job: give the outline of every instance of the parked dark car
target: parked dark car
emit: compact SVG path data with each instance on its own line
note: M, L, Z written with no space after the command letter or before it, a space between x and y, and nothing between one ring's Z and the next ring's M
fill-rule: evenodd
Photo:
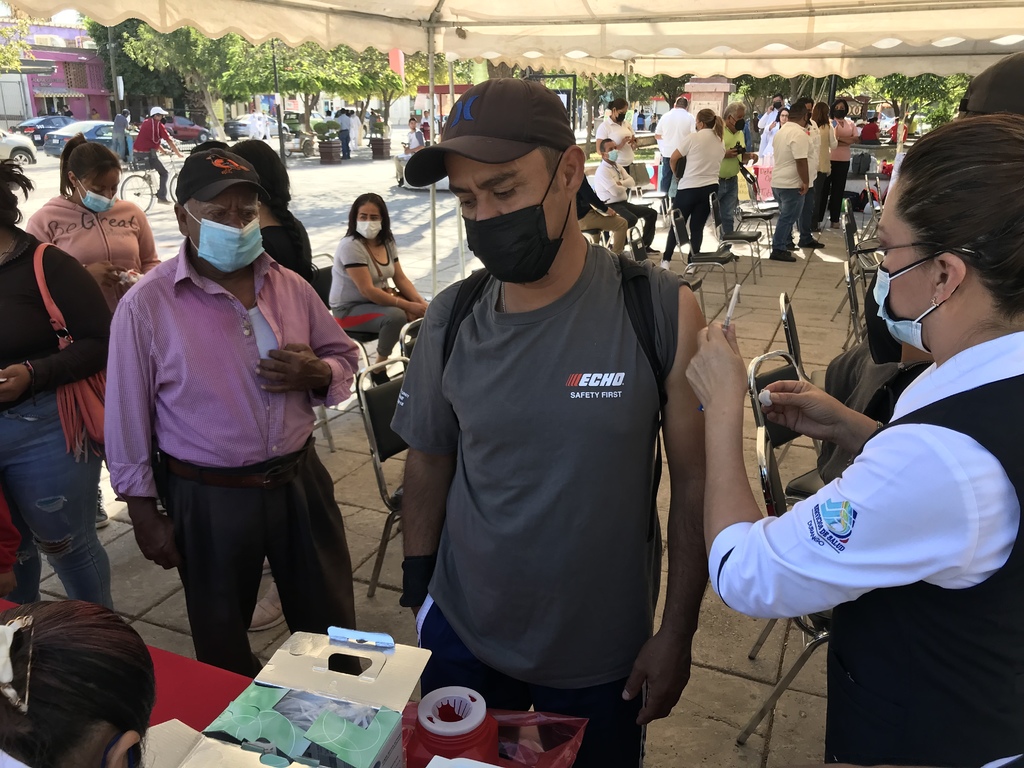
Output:
M225 121L224 126L225 133L230 140L249 139L249 123L250 115L244 115L240 117L226 122ZM270 119L270 132L272 137L277 137L278 133L277 123L276 119L271 117ZM286 122L285 129L286 139L289 138L290 131Z
M10 132L26 135L32 139L36 147L42 148L49 133L62 128L74 122L73 118L53 115L30 118L12 127Z
M82 133L88 141L99 143L107 147L112 148L113 121L77 121L50 133L44 145L44 152L50 156L59 157L67 141L78 133Z
M209 129L195 123L187 118L178 115L170 116L165 117L164 123L165 127L170 135L177 141L202 143L208 141L211 137Z

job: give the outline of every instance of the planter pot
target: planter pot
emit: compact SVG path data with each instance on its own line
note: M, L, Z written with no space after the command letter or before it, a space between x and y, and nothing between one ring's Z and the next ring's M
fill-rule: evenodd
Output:
M370 138L370 144L373 160L385 160L391 158L391 142L389 137L384 137L374 136Z
M320 160L320 164L340 164L342 161L342 141L335 139L330 140L323 140L319 142Z

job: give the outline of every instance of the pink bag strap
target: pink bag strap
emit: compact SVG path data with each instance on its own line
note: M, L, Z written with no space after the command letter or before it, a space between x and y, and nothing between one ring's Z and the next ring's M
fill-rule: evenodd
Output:
M43 262L44 250L52 244L40 243L35 251L33 258L35 275L38 287L45 307L50 318L50 323L58 337L59 348L63 349L74 341L66 326L62 313L54 301L46 283Z

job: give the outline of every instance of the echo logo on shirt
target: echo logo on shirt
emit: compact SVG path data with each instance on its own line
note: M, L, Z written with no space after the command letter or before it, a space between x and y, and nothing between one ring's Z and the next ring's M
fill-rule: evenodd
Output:
M573 373L567 380L566 387L602 387L619 386L623 384L625 375L624 372L617 372L599 373Z
M589 373L573 373L567 378L565 386L570 389L570 399L622 398L622 390L612 390L607 388L622 386L625 378L625 372L593 372ZM589 391L591 388L600 388L602 391Z
M830 499L819 505L815 505L812 511L812 520L808 522L808 527L812 540L821 546L828 545L838 552L844 551L852 533L857 516L857 512L848 501L834 501Z

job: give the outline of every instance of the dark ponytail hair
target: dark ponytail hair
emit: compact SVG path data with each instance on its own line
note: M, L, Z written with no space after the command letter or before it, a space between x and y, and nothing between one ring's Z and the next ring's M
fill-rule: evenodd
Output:
M81 132L67 141L60 157L60 192L63 197L70 197L75 189L68 177L69 171L83 182L95 175L113 170L121 171L121 162L117 155L103 145L88 141Z
M1024 317L1024 120L1016 114L999 114L958 119L926 134L912 146L901 165L894 210L912 229L915 241L929 244L929 252L944 250L962 255L967 268L976 272L982 284L992 296L997 310L1009 319Z
M22 214L19 209L19 201L15 188L20 188L23 195L27 198L28 192L34 188L34 184L24 173L20 164L10 159L0 161L0 226L15 227L23 218Z
M96 727L106 723L121 733L135 731L144 737L155 701L155 681L152 660L143 640L123 619L105 607L80 601L28 603L0 613L0 625L22 616L32 616L32 625L15 633L11 649L14 689L28 705L24 714L0 695L0 745L7 754L35 768L54 768L83 764L81 749L93 738Z
M230 148L230 152L239 156L251 164L259 176L261 185L268 192L269 200L264 203L288 234L302 265L312 271L312 258L311 245L306 230L290 211L288 207L290 200L290 183L287 171L277 152L261 140L243 140Z

